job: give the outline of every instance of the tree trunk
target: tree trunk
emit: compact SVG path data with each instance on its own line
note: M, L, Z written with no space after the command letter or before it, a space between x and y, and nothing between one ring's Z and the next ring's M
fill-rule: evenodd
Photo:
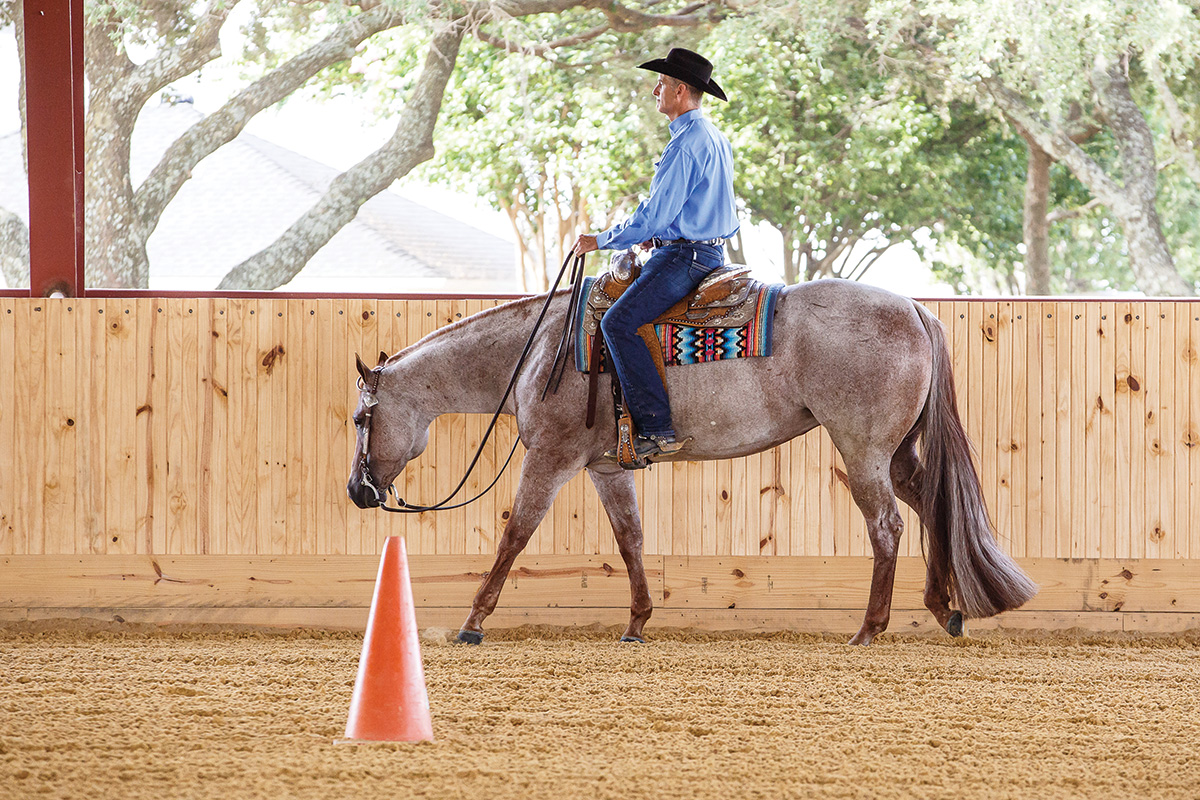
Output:
M434 155L433 133L449 78L453 71L465 29L460 20L441 27L431 43L424 66L392 138L378 150L335 179L324 196L275 242L231 271L219 284L218 289L277 288L292 280L317 251L355 217L361 205Z
M790 285L798 282L798 275L797 252L794 239L794 233L790 227L783 226L779 229L782 235L782 251L784 271L784 283Z
M1132 97L1123 63L1117 62L1110 64L1098 63L1093 71L1092 82L1096 89L1099 106L1119 144L1120 166L1129 207L1120 217L1130 253L1131 263L1140 288L1148 294L1177 296L1194 294L1195 288L1179 275L1164 236L1157 210L1157 168L1153 134L1143 114Z
M1025 193L1023 234L1026 251L1024 261L1027 295L1046 296L1051 294L1050 279L1048 217L1050 169L1053 159L1028 136L1024 136L1027 146L1027 176Z
M0 271L8 288L28 288L30 281L29 236L28 228L22 219L15 214L0 207Z

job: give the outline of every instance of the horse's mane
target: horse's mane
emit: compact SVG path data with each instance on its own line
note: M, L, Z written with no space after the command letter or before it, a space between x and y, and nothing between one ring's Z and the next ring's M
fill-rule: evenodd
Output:
M407 355L432 341L445 335L453 334L466 325L478 322L505 311L510 310L520 305L527 305L539 300L544 302L545 294L541 294L517 299L476 313L438 329L426 335L416 342L388 357L383 366L388 366L399 361ZM569 293L570 289L557 291L556 295Z

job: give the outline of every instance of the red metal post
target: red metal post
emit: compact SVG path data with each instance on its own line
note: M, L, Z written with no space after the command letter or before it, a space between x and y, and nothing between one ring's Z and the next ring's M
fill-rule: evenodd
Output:
M83 0L23 0L27 148L28 158L31 279L30 295L46 296L58 291L69 296L82 296L85 290L84 269L84 141Z

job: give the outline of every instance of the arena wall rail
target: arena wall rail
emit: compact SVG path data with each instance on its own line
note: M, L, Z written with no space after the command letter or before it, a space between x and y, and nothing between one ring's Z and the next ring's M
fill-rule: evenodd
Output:
M56 299L0 298L0 493L0 621L82 616L126 621L363 627L383 536L407 536L420 623L455 627L462 621L509 512L518 470L511 467L492 494L464 510L413 516L358 511L343 493L353 443L354 353L394 352L436 328L501 301L487 298L403 299L118 296ZM1013 299L926 302L948 328L961 406L1000 541L1043 587L1029 607L975 627L1169 631L1200 627L1200 303L1189 301L1100 302ZM657 624L714 628L854 631L861 619L870 576L870 549L830 439L819 431L758 456L716 463L663 465L638 475ZM622 624L627 613L628 588L607 520L590 485L582 475L568 485L518 561L491 624ZM483 416L449 416L436 422L427 452L403 475L403 496L426 501L444 496L457 481L487 422ZM891 629L931 629L920 600L924 571L915 515L904 509L906 526ZM468 490L490 481L516 435L511 420L503 420Z

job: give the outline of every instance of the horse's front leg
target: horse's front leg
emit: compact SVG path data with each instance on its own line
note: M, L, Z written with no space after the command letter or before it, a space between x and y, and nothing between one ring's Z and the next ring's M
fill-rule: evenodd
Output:
M650 617L653 607L643 563L643 533L638 507L633 473L609 462L590 466L588 471L612 526L630 580L631 602L630 622L620 641L644 642L643 627Z
M552 504L559 490L581 467L574 465L566 466L530 450L524 462L511 515L505 527L492 569L486 575L473 601L471 611L458 635L458 641L478 645L483 640L482 623L494 610L505 581L516 557L523 551L532 535Z

